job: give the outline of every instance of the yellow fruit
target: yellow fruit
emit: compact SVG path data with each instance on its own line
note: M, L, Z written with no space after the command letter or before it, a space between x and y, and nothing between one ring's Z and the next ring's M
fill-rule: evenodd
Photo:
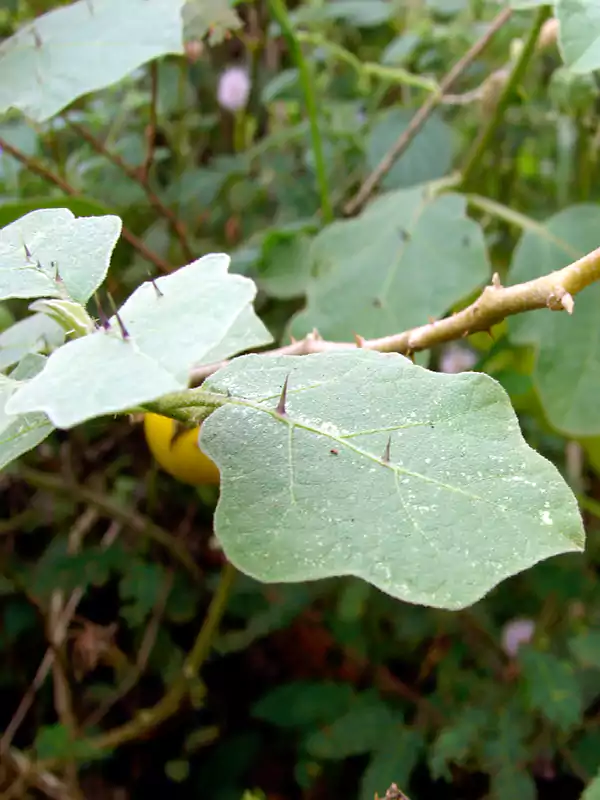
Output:
M152 413L146 413L144 419L144 429L147 443L151 452L158 463L163 469L182 482L197 486L204 485L218 485L220 480L220 473L214 462L202 452L198 444L199 427L186 428L176 421L164 416Z

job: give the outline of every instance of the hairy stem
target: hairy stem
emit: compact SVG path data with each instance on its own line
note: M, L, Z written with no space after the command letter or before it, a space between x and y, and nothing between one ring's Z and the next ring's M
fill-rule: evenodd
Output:
M321 133L319 129L317 103L314 90L314 79L311 68L302 51L301 45L297 37L287 11L285 0L269 0L270 7L273 15L279 24L286 39L292 55L298 68L309 122L318 184L320 193L322 218L324 223L329 223L333 221L334 216L331 202Z

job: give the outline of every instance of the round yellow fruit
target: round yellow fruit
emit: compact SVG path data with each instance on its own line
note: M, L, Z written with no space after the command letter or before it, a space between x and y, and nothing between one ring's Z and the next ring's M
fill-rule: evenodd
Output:
M219 485L220 473L214 462L202 452L198 443L199 427L187 428L169 417L147 412L144 417L144 428L147 444L158 464L167 472L182 482L197 486L206 485Z

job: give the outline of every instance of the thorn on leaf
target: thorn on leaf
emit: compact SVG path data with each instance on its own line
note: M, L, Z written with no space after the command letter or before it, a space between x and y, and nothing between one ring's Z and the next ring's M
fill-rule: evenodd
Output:
M110 323L105 313L98 295L97 292L94 295L97 308L101 326L106 331L110 330Z
M39 49L42 47L43 43L39 33L35 27L32 27L32 32L35 43L36 48Z
M330 454L335 455L335 456L339 455L339 450L334 448L330 449Z
M107 293L113 312L117 320L123 340L129 340L130 336L117 309L112 296L110 293Z
M283 416L287 415L286 414L287 390L289 378L289 373L285 379L277 406L276 411L279 415Z
M382 458L382 461L387 464L391 463L390 462L391 448L391 435L390 435L387 442Z
M150 278L151 282L158 298L163 297L164 295L154 278Z
M54 278L56 282L63 282L63 280L59 272L58 265L57 261L52 261L51 263L51 267L53 267L55 272Z
M357 348L363 348L365 343L365 341L364 337L360 336L361 335L355 333L354 336L355 341Z
M31 252L26 243L24 241L23 243L26 259L29 261L33 261L33 257Z

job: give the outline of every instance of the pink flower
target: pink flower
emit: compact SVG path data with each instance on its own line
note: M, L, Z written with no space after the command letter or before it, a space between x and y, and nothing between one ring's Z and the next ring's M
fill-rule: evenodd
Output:
M476 363L478 359L476 353L466 347L456 344L450 344L444 350L440 359L440 371L446 373L457 373L470 370Z
M516 656L521 645L529 643L533 637L535 630L535 624L533 620L529 619L513 619L504 626L501 637L502 648L506 654L512 658Z
M230 67L221 74L217 91L217 98L221 107L232 112L238 111L246 106L250 92L251 84L248 74L245 69L238 67Z

